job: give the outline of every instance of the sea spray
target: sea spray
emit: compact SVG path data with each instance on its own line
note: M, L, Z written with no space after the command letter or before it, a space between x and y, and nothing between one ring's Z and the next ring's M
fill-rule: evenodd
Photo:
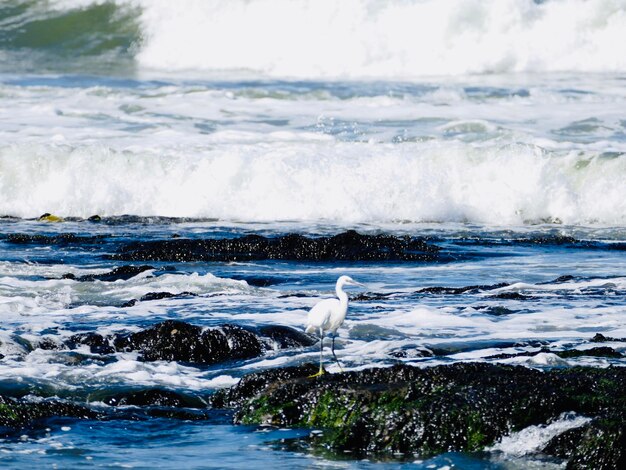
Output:
M414 222L469 222L499 225L548 222L552 223L616 225L626 223L626 157L604 157L595 153L549 152L529 145L493 144L479 146L458 142L383 144L311 141L256 144L220 144L198 151L180 149L163 152L119 151L104 146L22 145L0 148L0 214L29 218L50 212L64 216L88 217L94 214L105 216L128 214L220 219L233 221L320 220L366 223L407 221Z

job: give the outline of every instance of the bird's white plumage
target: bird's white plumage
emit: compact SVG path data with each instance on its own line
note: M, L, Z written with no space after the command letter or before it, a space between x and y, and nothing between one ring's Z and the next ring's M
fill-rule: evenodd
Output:
M347 285L351 285L364 286L345 275L337 280L335 291L338 299L326 299L319 302L309 311L307 319L306 330L307 333L318 333L320 336L320 371L312 377L323 374L323 347L324 333L328 332L332 334L332 346L331 351L341 370L341 367L334 351L335 334L337 330L344 323L348 308L348 297L343 287Z
M330 331L335 332L341 325L337 320L338 314L333 315L334 312L338 312L342 309L341 302L337 299L325 299L316 304L308 313L306 333L319 333L320 329L323 331ZM347 303L346 305L346 312L347 310Z

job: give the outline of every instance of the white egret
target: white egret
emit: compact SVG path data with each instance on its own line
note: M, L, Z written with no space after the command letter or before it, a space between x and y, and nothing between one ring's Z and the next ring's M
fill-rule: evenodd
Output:
M341 369L341 367L334 351L334 346L336 331L343 325L348 309L348 297L343 288L349 285L365 287L364 285L355 281L350 276L342 275L337 281L335 291L338 299L325 299L316 304L308 313L306 328L306 333L312 333L317 332L320 336L320 367L319 372L309 377L321 376L324 372L323 367L323 347L324 333L329 332L332 336L332 345L331 349L333 357Z

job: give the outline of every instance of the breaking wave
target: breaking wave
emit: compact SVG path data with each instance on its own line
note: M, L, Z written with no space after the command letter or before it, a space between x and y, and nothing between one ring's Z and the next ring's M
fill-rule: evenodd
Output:
M626 225L626 159L625 155L582 154L575 152L560 154L521 144L495 145L477 148L465 143L405 143L400 145L318 141L306 144L285 142L262 144L216 145L198 154L191 150L163 152L116 150L100 146L85 146L21 144L0 148L0 214L22 217L36 217L47 211L63 216L122 215L193 217L240 221L297 220L329 220L343 222L471 222L500 225L551 222L570 224Z
M363 78L406 79L434 75L561 71L592 72L626 72L626 55L619 53L621 44L626 43L626 5L621 0L534 0L344 0L233 0L229 1L191 0L182 3L165 0L55 0L44 2L9 0L0 5L0 57L10 58L13 68L19 62L35 67L76 67L76 63L102 69L128 60L140 68L171 72L196 70L218 72L246 71L267 76L311 78Z

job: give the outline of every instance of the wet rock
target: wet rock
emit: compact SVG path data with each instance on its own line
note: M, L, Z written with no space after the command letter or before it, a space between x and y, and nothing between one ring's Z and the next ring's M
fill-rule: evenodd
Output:
M66 274L61 277L64 279L71 279L80 282L91 282L96 281L113 282L119 280L127 280L145 271L156 269L154 267L145 265L139 266L127 265L115 268L109 272L98 274L92 274L80 276L77 276L71 273Z
M71 336L64 344L70 349L75 349L81 345L89 346L91 354L111 354L115 352L115 349L112 345L109 339L97 333L90 332L88 333L82 333Z
M102 236L81 236L70 233L66 233L55 235L27 234L21 234L9 234L4 238L6 242L16 244L58 245L62 245L60 246L78 244L82 245L99 244L103 243L106 237Z
M499 284L487 285L477 285L458 287L449 287L435 286L422 288L417 290L416 293L442 294L447 295L457 295L467 293L475 293L492 290L508 286L511 284L503 283L497 283Z
M271 350L313 346L318 342L317 338L290 327L278 325L266 325L253 328L227 324L212 328L205 328L180 321L168 320L139 331L131 333L122 333L106 336L93 332L79 333L73 335L62 342L46 337L36 345L42 349L55 350L68 349L72 351L87 345L91 353L99 356L95 358L86 356L84 360L94 360L107 361L109 356L117 352L128 352L135 351L139 353L139 358L144 361L175 361L199 364L213 364L219 362L234 360L244 360L260 356Z
M433 352L427 348L423 348L414 346L406 346L389 352L390 356L398 358L411 358L432 357L434 356Z
M126 335L116 335L113 341L115 349L119 351L139 351L143 361L165 360L205 364L212 364L229 360L237 360L258 357L278 344L280 348L309 346L317 341L313 338L292 328L282 326L262 327L256 331L228 324L216 328L206 329L180 321L168 320L141 331Z
M114 341L115 349L122 351L139 351L143 360L148 361L164 360L169 361L177 361L208 364L219 362L227 359L230 351L227 338L224 334L216 330L203 331L201 327L178 321L168 320L141 331L124 336L118 335Z
M57 400L48 400L33 402L21 400L0 396L0 435L25 427L37 420L53 417L71 417L85 419L98 419L101 415L86 407L70 403Z
M592 342L626 342L626 338L619 338L607 337L599 333L595 333L597 334L589 341Z
M553 455L568 460L566 469L571 470L591 470L602 469L609 470L626 468L626 414L623 412L613 413L597 418L587 425L567 431L551 439L542 452L549 455Z
M57 350L62 348L63 346L55 341L55 340L49 337L45 337L37 343L37 348L45 350Z
M571 358L588 356L597 357L616 358L620 358L624 356L612 348L608 347L596 347L592 348L583 350L573 349L574 350L557 351L552 351L557 355L562 358Z
M360 340L367 341L386 339L388 340L393 339L402 339L407 337L407 335L398 330L390 328L378 326L379 325L364 323L358 323L349 330L349 338Z
M142 390L133 390L117 393L101 400L109 406L133 406L144 407L149 406L172 407L180 408L184 407L189 408L206 408L207 402L197 397L196 397L165 389L146 389Z
M490 299L513 300L518 300L522 301L527 300L534 300L538 298L532 295L522 294L518 292L505 292L495 295L489 296Z
M138 300L142 302L147 301L159 300L167 298L184 297L194 297L198 295L191 292L183 292L176 294L168 292L148 292Z
M136 261L156 260L161 261L242 261L272 259L283 260L320 261L352 261L363 260L386 261L435 261L443 259L438 247L416 238L384 235L362 235L352 230L330 237L311 238L296 234L270 238L257 235L249 235L232 239L174 239L134 242L123 245L113 259Z
M286 282L286 279L282 277L262 276L234 275L232 279L245 281L248 285L256 287L268 287L274 285L280 284Z
M622 414L608 418L602 418L596 421L586 429L567 463L567 470L592 469L597 470L622 469L626 468L626 414Z
M599 347L581 350L576 349L562 350L552 350L543 346L539 351L526 351L518 353L503 353L486 357L489 359L507 359L515 357L530 357L546 353L554 354L559 357L564 359L582 357L596 357L619 358L625 357L622 354L609 347Z
M278 325L268 325L259 327L257 330L260 335L265 338L269 338L277 344L279 349L283 349L292 348L312 346L318 342L318 339L301 331L289 327Z
M509 315L517 313L517 311L508 308L503 306L484 306L475 306L474 309L479 311L488 315L497 316L502 316Z
M425 457L451 451L473 452L483 449L505 435L532 425L546 424L566 411L596 418L603 428L603 443L597 445L602 451L592 452L594 436L589 432L589 452L582 450L570 457L570 466L580 461L587 465L570 468L621 468L607 466L603 462L620 463L624 453L623 426L602 424L605 416L620 416L626 409L626 368L577 368L541 371L526 368L478 363L460 363L426 368L417 368L404 365L339 374L329 374L313 379L306 377L316 369L314 365L272 370L246 376L232 389L215 394L213 405L236 407L235 422L247 424L266 424L324 429L308 444L354 455L418 454Z

